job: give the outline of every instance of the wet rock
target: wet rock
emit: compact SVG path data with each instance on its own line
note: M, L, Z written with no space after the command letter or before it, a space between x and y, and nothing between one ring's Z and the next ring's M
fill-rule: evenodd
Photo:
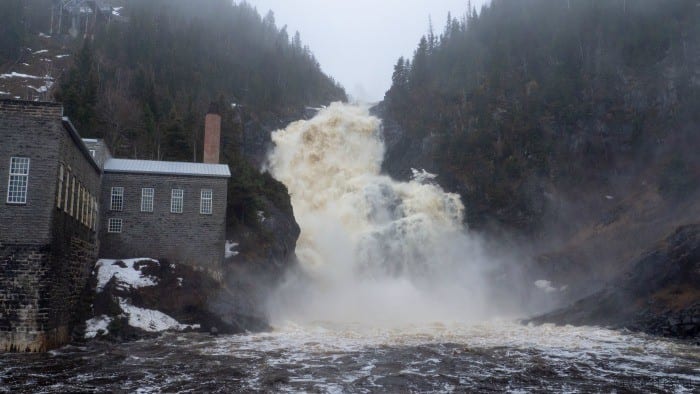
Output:
M633 267L630 271L604 289L580 300L567 307L527 321L535 323L550 322L560 324L585 325L598 325L642 331L650 334L682 338L696 338L700 336L700 223L682 227L645 254Z

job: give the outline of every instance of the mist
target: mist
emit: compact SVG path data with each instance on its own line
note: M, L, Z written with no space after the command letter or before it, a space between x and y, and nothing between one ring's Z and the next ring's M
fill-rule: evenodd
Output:
M428 31L430 18L437 34L443 31L448 13L459 19L467 12L467 0L453 0L430 1L426 0L386 0L378 1L366 0L344 1L304 0L295 1L279 0L247 0L263 15L272 9L278 26L287 26L290 36L299 30L303 42L312 49L323 70L343 85L353 99L365 102L376 102L382 99L390 86L393 67L399 57L412 55L421 36ZM470 4L478 10L488 0L472 0Z
M310 120L296 122L273 134L274 149L269 156L269 171L289 188L297 220L302 230L296 250L302 273L292 273L270 302L272 323L327 321L342 323L361 323L374 326L417 324L449 321L476 322L506 311L496 307L497 297L493 297L493 280L498 272L506 269L505 261L489 257L482 240L462 227L465 208L458 195L446 192L433 182L435 175L416 169L412 181L400 183L380 173L385 147L380 136L380 122L364 107L335 103ZM499 291L512 297L509 286Z

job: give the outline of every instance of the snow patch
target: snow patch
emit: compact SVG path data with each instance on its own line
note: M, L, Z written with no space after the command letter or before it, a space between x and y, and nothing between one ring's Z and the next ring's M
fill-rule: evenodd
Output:
M42 76L37 76L26 74L14 72L7 74L0 74L0 79L15 78L39 79L51 80L53 79L52 77L48 75L41 77Z
M12 93L8 92L0 91L0 95L9 95Z
M96 317L86 321L86 327L85 338L88 339L95 338L98 334L101 329L103 335L109 333L108 326L112 322L112 318L105 315L101 315L103 316Z
M238 255L240 253L239 252L235 250L239 245L239 243L234 242L230 241L226 241L225 246L225 258L230 258Z
M54 56L58 59L60 59L71 56L68 54L60 54L62 55L58 55Z
M149 258L139 258L135 259L115 260L103 259L98 261L96 265L98 285L97 286L97 292L101 292L105 286L113 277L117 279L117 285L120 289L137 288L155 286L157 283L155 278L147 276L138 269L134 267L135 263L142 261L149 261L157 263L159 261ZM123 268L116 263L121 262L127 267Z
M534 282L534 283L536 287L546 292L547 293L551 293L557 291L557 289L551 285L553 283L547 280L538 280Z
M42 32L40 34L39 32L39 37L46 38L51 38L51 35L48 35Z
M264 211L257 211L257 216L260 223L263 223L266 219L265 214L264 216Z
M171 330L182 331L188 329L200 329L200 324L190 325L181 324L171 317L161 312L137 307L132 305L125 299L119 297L119 303L122 310L128 317L128 321L130 326L141 329L148 332L159 332Z
M49 51L46 49L42 49L44 50L40 50L33 52L33 55L42 54L42 53L46 53Z

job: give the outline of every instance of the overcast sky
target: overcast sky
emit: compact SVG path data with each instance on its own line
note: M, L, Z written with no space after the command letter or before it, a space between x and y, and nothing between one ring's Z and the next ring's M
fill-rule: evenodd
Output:
M448 11L460 18L466 12L467 0L248 0L263 16L271 9L274 13L278 28L287 25L290 37L299 30L303 42L310 47L325 72L340 82L353 97L372 102L381 100L390 86L393 66L400 56L412 56L420 38L428 30L428 19L431 15L437 35L444 28ZM472 4L478 8L488 0L472 0Z

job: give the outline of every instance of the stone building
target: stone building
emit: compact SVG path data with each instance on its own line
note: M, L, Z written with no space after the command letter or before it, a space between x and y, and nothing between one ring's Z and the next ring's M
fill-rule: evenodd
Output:
M213 273L219 273L225 252L225 226L228 180L231 176L228 166L218 164L220 116L211 114L207 116L206 133L209 163L187 163L114 159L102 140L82 140L59 104L0 99L0 177L8 177L0 182L0 320L0 351L44 351L68 343L74 327L80 326L79 315L91 272L98 257L113 258L151 257L199 267Z
M101 258L148 257L169 260L204 268L217 273L224 258L226 206L227 202L227 186L230 175L228 165L110 159L105 162L101 197L100 254Z
M75 312L79 306L97 255L98 245L97 231L98 227L97 202L99 197L101 172L69 120L63 116L60 104L2 100L0 105L0 175L4 178L0 183L0 293L0 351L44 351L69 341L72 329L77 324Z

